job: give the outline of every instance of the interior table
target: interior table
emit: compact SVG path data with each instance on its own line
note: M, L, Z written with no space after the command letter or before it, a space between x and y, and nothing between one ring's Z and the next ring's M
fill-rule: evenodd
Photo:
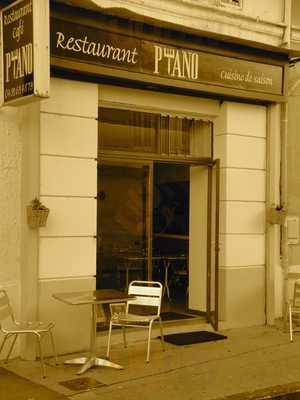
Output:
M90 353L88 357L80 357L65 361L65 364L78 364L82 366L77 373L79 375L83 373L92 367L97 366L109 367L119 369L123 369L123 367L108 360L97 357L96 352L96 335L97 313L97 307L103 307L103 305L123 301L121 302L134 298L133 296L118 290L112 289L99 289L101 290L87 291L73 292L57 293L53 294L54 298L67 304L76 306L81 305L91 305L91 325L90 348Z
M132 255L124 258L125 262L124 266L126 273L125 277L125 281L126 289L128 289L130 281L129 278L130 278L129 273L132 271L139 271L142 269L135 267L136 262L141 261L147 261L149 257L145 256L136 256ZM164 257L158 256L153 256L151 257L152 261L160 261L164 259Z
M164 270L164 278L163 291L163 295L167 294L168 300L171 301L170 291L169 272L172 262L177 261L186 261L188 256L184 255L160 255L158 256L152 256L152 261L161 261L163 262ZM129 271L134 268L130 267L132 262L141 261L147 260L149 258L146 256L129 256L125 258L126 262L125 264L126 272L126 288L128 288L129 282Z

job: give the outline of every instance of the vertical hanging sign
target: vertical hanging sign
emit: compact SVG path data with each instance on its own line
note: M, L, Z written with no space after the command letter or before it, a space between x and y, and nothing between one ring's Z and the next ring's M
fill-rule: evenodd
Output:
M49 97L50 71L49 38L49 0L18 0L1 11L2 59L2 105L14 105L21 104L42 98Z

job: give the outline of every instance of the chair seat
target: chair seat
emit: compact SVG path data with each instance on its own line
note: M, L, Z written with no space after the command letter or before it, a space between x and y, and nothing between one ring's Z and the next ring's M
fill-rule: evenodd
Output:
M122 324L125 323L129 324L132 323L148 323L160 318L156 315L141 315L129 313L128 314L124 313L119 313L121 314L116 314L112 316L111 321L112 319L113 324L118 323Z
M8 340L11 340L10 346L4 362L8 362L10 356L17 340L18 336L22 334L35 335L39 350L39 355L43 377L46 377L46 373L44 359L42 349L42 338L47 334L49 336L52 346L55 364L57 364L56 352L52 330L54 323L43 323L39 321L30 322L30 321L23 322L16 320L13 310L10 304L9 298L5 290L0 290L0 333L3 338L2 343L0 346L0 354Z
M28 333L33 331L37 333L42 333L50 331L48 330L54 327L54 323L48 323L48 324L37 321L35 322L21 322L15 323L11 322L4 326L2 326L2 330L6 333L9 332Z

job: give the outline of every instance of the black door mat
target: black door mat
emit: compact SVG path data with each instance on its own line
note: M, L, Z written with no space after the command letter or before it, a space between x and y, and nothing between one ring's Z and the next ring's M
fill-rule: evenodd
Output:
M226 336L212 332L206 331L196 331L192 332L188 332L172 334L164 335L164 340L169 343L177 345L187 345L205 342L211 341L215 341L224 339L228 338Z
M161 314L162 321L166 321L179 320L186 319L195 318L195 316L182 313L179 313L170 311L168 312L161 312L160 316Z
M255 390L251 390L246 392L237 393L229 396L219 397L218 400L300 400L300 381L286 384L269 387Z
M98 381L93 378L86 377L84 378L78 378L71 380L63 381L59 382L59 384L73 391L86 391L97 387L104 386L106 385Z
M67 400L67 397L42 385L35 383L12 372L0 367L0 399L11 400L39 399L40 400Z

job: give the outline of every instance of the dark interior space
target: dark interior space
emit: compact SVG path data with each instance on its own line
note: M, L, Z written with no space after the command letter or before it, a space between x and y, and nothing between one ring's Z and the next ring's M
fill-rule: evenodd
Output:
M139 164L109 165L99 165L98 172L99 187L98 200L98 237L97 260L97 288L113 288L126 290L130 281L136 279L151 279L160 281L164 286L164 305L168 310L173 305L186 307L188 296L189 198L189 166L163 163L154 163L152 178L153 182L153 191L149 192L148 184L150 171L149 166ZM152 245L152 263L149 262L148 246L149 242L149 232L147 228L147 221L149 213L152 219L151 241ZM147 208L150 195L153 207L148 213Z

